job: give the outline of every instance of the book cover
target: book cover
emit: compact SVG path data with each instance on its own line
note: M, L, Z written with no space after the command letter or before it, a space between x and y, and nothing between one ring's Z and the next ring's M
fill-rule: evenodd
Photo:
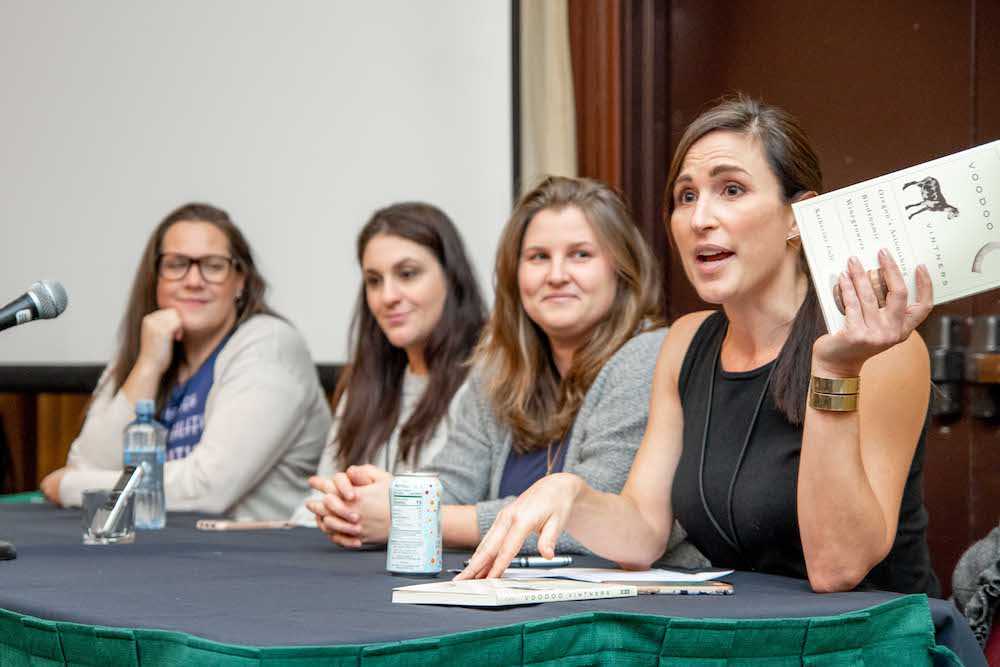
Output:
M392 603L470 606L506 606L547 602L624 597L634 597L639 593L635 585L608 584L563 580L541 579L529 580L484 579L438 582L393 588Z
M916 299L915 268L922 263L930 270L935 305L1000 287L1000 141L996 141L792 204L805 252L829 332L843 328L844 318L836 303L834 290L839 274L846 270L848 257L857 256L866 269L878 269L877 251L885 246L902 270L911 303Z

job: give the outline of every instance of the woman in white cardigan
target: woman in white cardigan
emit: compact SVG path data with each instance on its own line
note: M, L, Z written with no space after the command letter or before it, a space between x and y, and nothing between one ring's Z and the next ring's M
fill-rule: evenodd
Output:
M111 487L122 465L123 428L134 418L134 406L139 399L155 399L158 417L169 429L164 481L168 510L208 512L246 520L285 519L307 490L306 479L315 468L330 421L329 408L305 342L295 329L266 306L266 283L257 270L249 245L224 210L204 204L187 204L168 215L150 236L136 275L121 330L123 339L116 357L101 377L81 432L72 445L66 467L49 474L42 482L42 490L53 503L78 506L83 489Z

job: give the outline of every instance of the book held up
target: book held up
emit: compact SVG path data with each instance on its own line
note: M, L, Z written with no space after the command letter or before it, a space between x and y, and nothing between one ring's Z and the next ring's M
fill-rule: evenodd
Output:
M926 264L932 280L934 305L940 304L1000 287L1000 141L996 141L792 204L809 267L828 330L833 333L844 326L844 316L838 306L836 288L839 275L846 270L848 258L856 255L867 270L878 269L878 249L885 247L901 269L907 288L909 301L914 303L916 293L915 272L918 264Z

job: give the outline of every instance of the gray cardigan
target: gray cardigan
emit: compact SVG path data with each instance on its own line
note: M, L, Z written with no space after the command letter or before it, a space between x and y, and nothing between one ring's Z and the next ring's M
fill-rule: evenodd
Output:
M637 335L608 360L587 392L571 428L563 471L577 474L596 490L617 493L622 489L646 427L655 364L666 330L662 329ZM512 433L496 417L478 378L470 377L468 390L462 400L448 442L425 470L437 474L443 486L445 504L475 505L480 535L484 535L502 508L513 501L515 497L498 498L501 477L512 448ZM672 548L685 537L675 524L670 543L671 554L684 552L681 560L660 561L695 567L708 563L689 545L679 551ZM564 533L557 542L557 551L564 553L589 553L586 548ZM537 553L537 537L533 535L525 543L523 551Z

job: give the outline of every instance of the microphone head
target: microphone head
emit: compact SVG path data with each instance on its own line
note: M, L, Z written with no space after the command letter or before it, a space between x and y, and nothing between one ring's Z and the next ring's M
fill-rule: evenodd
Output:
M28 292L34 299L38 308L38 319L50 319L59 316L66 308L68 304L68 296L66 291L59 281L44 280L33 283Z

